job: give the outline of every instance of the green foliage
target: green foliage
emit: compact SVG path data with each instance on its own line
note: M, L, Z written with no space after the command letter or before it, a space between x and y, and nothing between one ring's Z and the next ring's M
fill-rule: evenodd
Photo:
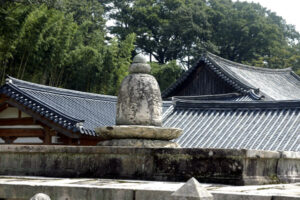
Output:
M287 67L290 55L291 45L299 39L299 35L292 26L286 24L284 20L257 4L237 1L238 2L233 3L229 0L209 0L212 11L210 22L213 27L213 40L219 49L219 54L223 57L234 61L272 68L280 68Z
M176 62L188 67L197 60L203 51L210 51L231 60L261 67L276 68L292 67L300 75L300 35L292 25L288 25L282 18L260 6L259 4L227 0L81 0L19 0L17 1L1 1L0 14L0 80L3 84L6 74L22 79L39 83L85 91L95 92L115 95L122 80L127 73L134 51L141 51L150 55L150 61L155 60L159 63L152 63L152 74L157 78L162 90L175 81L182 71ZM106 17L115 20L115 24L110 27L106 27ZM107 29L112 35L108 36Z
M205 47L210 47L208 40L209 40L210 31L205 10L207 6L202 1L168 0L159 1L155 0L145 0L125 1L113 0L115 8L118 12L113 12L110 16L116 21L116 25L111 28L111 32L122 38L130 33L135 33L137 36L137 48L142 50L150 55L150 61L152 56L161 64L178 59L182 60L193 52L198 52Z
M101 93L116 95L119 87L123 79L128 73L128 68L131 62L131 54L134 48L135 36L135 34L129 34L125 39L125 40L118 43L116 38L114 38L110 41L111 45L109 47L106 51L106 55L104 59L104 63L103 65L104 67L102 71L103 73L99 75L99 79L102 80L102 85L106 87L101 89Z
M131 34L125 37L124 41L114 38L107 45L105 38L106 34L105 27L104 12L101 5L98 1L65 0L57 1L42 1L38 0L28 1L21 1L21 3L7 2L1 6L0 13L0 74L2 84L6 74L22 79L44 84L60 87L64 87L78 90L94 92L99 92L107 94L116 94L117 88L123 78L127 74L127 69L131 61L132 52L134 48L135 35Z
M189 67L199 58L199 54L204 51L209 51L231 60L248 64L272 68L282 68L298 62L295 56L295 46L300 40L300 36L293 26L288 24L279 16L256 3L251 3L227 0L146 0L133 0L127 1L111 0L115 7L115 11L109 16L116 21L114 26L110 27L111 32L115 34L120 38L124 38L128 33L136 33L137 37L136 48L150 55L150 61L152 56L160 63L166 63L171 60L177 60Z
M161 64L153 62L149 64L151 64L151 73L157 80L159 84L161 91L165 90L167 88L173 83L177 80L176 79L180 77L183 72L182 68L181 67L177 65L175 60L173 60L166 64Z

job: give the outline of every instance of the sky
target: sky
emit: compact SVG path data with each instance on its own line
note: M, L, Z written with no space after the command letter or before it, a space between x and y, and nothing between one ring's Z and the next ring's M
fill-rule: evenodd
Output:
M240 0L238 1L243 1L259 3L264 7L274 12L276 12L277 15L283 17L289 25L290 24L295 25L297 31L300 32L300 0ZM235 1L237 0L233 0Z

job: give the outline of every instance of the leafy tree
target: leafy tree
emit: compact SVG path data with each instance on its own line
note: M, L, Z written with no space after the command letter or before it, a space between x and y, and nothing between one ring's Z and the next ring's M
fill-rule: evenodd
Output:
M112 3L114 3L116 11L111 14L112 19L116 20L116 25L111 28L111 32L122 38L129 33L135 33L137 36L137 48L150 55L150 61L152 61L152 56L161 64L166 63L177 58L182 60L194 50L196 50L195 46L208 47L207 42L209 39L210 30L205 11L206 7L204 1L169 0L163 0L161 1L153 0L120 1L116 0Z
M127 35L124 40L114 39L110 42L106 41L105 21L102 16L103 10L100 3L96 1L67 0L55 1L52 5L51 1L41 1L37 0L27 1L24 0L19 3L13 2L6 2L2 7L0 11L0 30L1 34L0 39L0 76L3 82L6 74L19 78L39 83L85 91L106 93L107 94L116 94L117 87L125 75L131 59L135 38L134 34Z
M168 0L131 0L127 1L123 0L110 0L116 8L112 10L110 17L116 21L115 25L110 27L111 33L116 34L119 38L123 38L129 33L133 32L137 34L136 50L150 54L150 62L153 55L158 62L162 64L172 60L179 60L183 65L190 66L197 59L202 51L210 51L230 60L244 63L272 68L281 68L289 65L294 56L292 55L293 49L300 39L300 35L292 25L288 25L283 19L272 12L255 3L251 3L227 0L178 0L174 1Z
M186 66L191 66L202 51L210 51L231 60L261 67L278 68L291 67L300 74L300 38L299 34L292 25L288 25L281 17L262 7L259 4L227 0L100 0L18 0L14 1L1 1L0 14L0 80L3 84L6 74L19 78L39 83L79 90L109 94L116 94L118 86L126 73L133 54L133 49L149 54L151 61L155 60L159 63L152 63L153 72L161 86L162 90L177 78L182 71L176 64L177 61ZM106 16L115 20L115 25L106 28ZM107 29L112 35L108 36Z
M101 92L108 94L116 95L121 82L126 75L128 75L128 67L130 66L131 60L132 51L134 50L135 34L129 34L124 40L120 42L114 37L111 41L111 45L108 46L105 56L103 66L102 74L99 74L99 79L102 80L102 84Z
M16 48L20 34L20 30L22 27L22 20L23 22L27 15L31 10L31 8L25 6L19 5L17 6L5 3L3 3L0 9L0 66L1 64L0 73L0 82L3 83L5 78L5 74L13 70L16 70L12 62L10 62L16 52Z
M165 90L168 87L174 82L176 81L176 79L180 77L183 72L182 68L181 67L177 65L175 60L173 60L166 64L161 65L161 64L153 62L149 64L151 64L151 73L157 80L159 84L161 91Z
M299 35L292 26L286 24L284 20L273 13L260 6L259 4L243 2L238 1L234 3L229 0L210 0L209 4L212 9L211 12L210 22L213 28L213 42L218 47L220 56L234 61L272 68L281 68L286 67L290 49L290 44L300 38Z

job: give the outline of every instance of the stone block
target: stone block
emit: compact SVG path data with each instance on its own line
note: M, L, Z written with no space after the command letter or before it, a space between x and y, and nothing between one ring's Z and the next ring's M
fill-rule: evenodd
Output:
M43 193L39 193L35 195L29 200L51 200L49 196Z
M171 198L172 196L174 200L212 200L214 199L211 193L209 192L203 187L200 184L195 178L191 178L181 187L178 190L171 194Z
M149 140L143 139L113 139L115 140L110 140L102 141L97 144L99 146L116 146L133 147L137 147L142 148L140 147L148 148L163 147L174 148L178 148L180 147L177 143L169 141L159 140L153 140L147 139Z

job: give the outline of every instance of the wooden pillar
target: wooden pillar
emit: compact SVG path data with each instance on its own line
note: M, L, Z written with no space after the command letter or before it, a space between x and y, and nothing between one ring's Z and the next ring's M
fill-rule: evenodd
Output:
M68 139L67 142L68 140L68 145L72 145L72 138L68 138Z
M44 129L44 138L43 143L46 145L50 145L52 143L51 138L52 138L51 135L51 129L50 128L45 126Z

